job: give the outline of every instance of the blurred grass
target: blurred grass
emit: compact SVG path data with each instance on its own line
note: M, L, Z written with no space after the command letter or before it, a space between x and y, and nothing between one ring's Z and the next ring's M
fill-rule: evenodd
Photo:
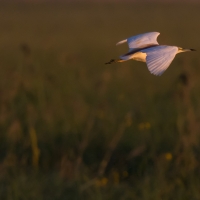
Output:
M144 199L161 200L175 199L179 200L200 198L199 188L200 184L199 159L199 120L200 116L199 93L200 86L199 53L191 53L178 55L163 76L159 77L154 76L149 73L144 63L134 62L105 66L105 62L112 58L116 58L127 50L126 45L116 48L115 43L129 36L148 31L157 31L162 32L158 39L159 43L177 45L182 47L200 49L199 35L200 29L198 25L200 4L138 4L134 3L100 4L79 3L69 4L8 4L2 3L0 7L0 67L0 131L0 199Z

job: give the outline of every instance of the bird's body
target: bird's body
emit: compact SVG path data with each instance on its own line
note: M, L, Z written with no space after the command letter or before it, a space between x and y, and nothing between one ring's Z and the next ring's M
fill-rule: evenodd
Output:
M117 60L113 59L109 62L105 64L110 64L114 62L122 62L127 61L132 59L137 61L146 62L149 70L152 74L157 75L162 75L162 74L169 66L173 60L176 54L179 53L189 51L194 51L194 49L184 49L180 47L175 46L159 45L157 41L157 38L160 33L156 32L150 32L148 33L140 34L121 41L116 44L118 45L127 42L129 47L129 52L123 55L118 59Z
M146 53L141 51L137 51L139 52L132 53L130 56L125 54L126 55L124 55L120 57L122 60L126 60L128 57L128 59L132 59L137 61L146 62Z

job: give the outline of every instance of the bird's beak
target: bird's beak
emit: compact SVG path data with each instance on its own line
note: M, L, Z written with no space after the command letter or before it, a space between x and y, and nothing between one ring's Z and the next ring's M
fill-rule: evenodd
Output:
M194 49L182 49L183 52L192 51L197 51Z

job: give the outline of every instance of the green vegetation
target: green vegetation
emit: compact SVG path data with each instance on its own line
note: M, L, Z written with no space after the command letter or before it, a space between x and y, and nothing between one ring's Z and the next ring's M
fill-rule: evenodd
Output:
M200 5L196 4L111 4L52 4L2 4L0 8L0 119L0 199L17 200L35 200L54 199L58 200L75 199L104 199L171 200L200 200L200 180L199 137L200 129L199 125L200 113L200 82L199 55L198 51L178 55L163 76L157 77L150 74L145 64L140 62L132 61L120 64L103 65L112 58L116 58L127 50L127 45L116 47L114 43L133 35L149 31L158 31L162 33L157 40L162 44L176 45L182 47L200 49L199 37L200 33L199 21L200 15Z

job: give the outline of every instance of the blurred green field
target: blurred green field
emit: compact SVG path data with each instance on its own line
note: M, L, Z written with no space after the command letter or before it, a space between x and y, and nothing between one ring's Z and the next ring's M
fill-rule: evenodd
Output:
M146 64L134 61L110 65L103 65L112 58L116 58L127 51L127 45L115 46L117 42L130 36L145 32L156 31L162 32L158 39L159 43L173 45L200 50L200 28L199 24L200 14L200 4L179 4L105 3L37 4L1 3L0 12L0 132L0 199L17 200L30 200L55 199L59 200L76 199L161 200L200 200L200 142L199 138L200 130L199 122L200 116L200 68L199 51L177 55L169 68L161 77L152 76L147 69Z

